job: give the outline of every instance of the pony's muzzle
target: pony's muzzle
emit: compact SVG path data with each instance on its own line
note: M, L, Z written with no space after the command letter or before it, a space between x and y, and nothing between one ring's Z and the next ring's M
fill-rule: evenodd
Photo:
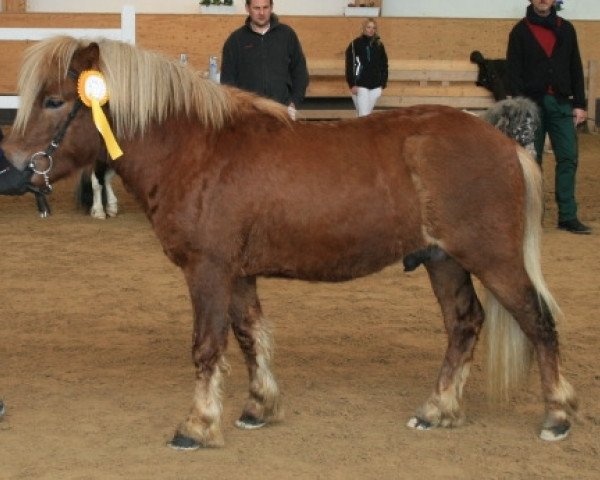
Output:
M51 191L51 187L49 183L47 175L52 167L52 158L44 153L42 153L48 160L44 169L39 169L35 160L41 154L34 154L31 158L26 168L21 170L14 166L6 157L2 149L0 149L0 195L22 195L28 192L32 192L35 196L37 208L40 216L43 218L49 217L51 210L45 195ZM36 187L32 182L33 173L43 176L45 185L42 187Z
M34 172L28 168L21 170L14 166L6 157L3 150L0 148L0 195L22 195L29 191L29 187L31 183L31 179Z

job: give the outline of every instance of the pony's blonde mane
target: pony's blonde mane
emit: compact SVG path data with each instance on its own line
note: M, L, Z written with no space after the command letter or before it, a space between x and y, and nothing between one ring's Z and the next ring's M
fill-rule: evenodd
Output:
M161 123L171 116L184 116L191 119L196 119L206 126L216 129L221 129L230 122L252 112L261 112L273 116L281 121L288 122L287 111L284 107L270 100L232 88L221 87L201 76L199 72L156 53L139 49L126 43L104 39L96 40L100 50L99 68L105 76L110 97L109 108L113 126L118 137L130 138L135 135L143 135L151 123ZM61 83L66 79L71 60L76 51L89 45L90 41L84 41L61 35L38 43L27 50L21 70L18 83L21 105L16 117L14 127L17 131L23 132L27 126L34 103L46 85L55 82Z

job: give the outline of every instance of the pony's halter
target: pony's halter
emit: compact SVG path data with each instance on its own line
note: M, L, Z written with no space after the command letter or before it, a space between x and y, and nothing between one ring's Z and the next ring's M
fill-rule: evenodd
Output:
M53 169L53 159L52 154L56 151L63 139L69 126L77 114L83 103L79 97L75 101L75 102L65 121L57 130L45 151L40 151L33 154L30 158L27 168L35 174L42 175L45 185L38 189L32 186L32 188L37 197L37 192L42 195L52 193L52 187L50 183L48 174ZM80 73L73 70L68 70L68 76L77 82ZM38 159L46 159L44 168L39 168L37 164Z
M40 151L33 154L30 158L26 169L35 174L41 175L44 180L44 187L35 187L30 183L26 188L34 194L40 217L44 218L49 217L51 210L45 195L52 192L52 186L49 180L49 173L53 167L53 159L52 155L59 146L65 135L67 129L83 104L79 96L75 102L64 123L59 127L45 151ZM76 81L80 75L73 70L68 70L68 76ZM46 159L45 166L41 168L37 166L37 161L42 158Z

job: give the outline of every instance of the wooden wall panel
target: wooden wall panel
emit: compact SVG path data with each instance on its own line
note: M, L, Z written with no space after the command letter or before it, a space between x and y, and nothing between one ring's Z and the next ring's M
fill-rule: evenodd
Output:
M0 42L3 54L2 57L2 68L0 68L0 93L7 94L12 94L16 92L16 77L20 67L22 56L24 51L32 42L10 41L4 41Z
M179 58L180 53L186 53L190 64L197 68L208 69L208 60L210 55L217 55L220 61L222 45L231 31L240 26L245 17L237 15L163 15L141 14L136 16L136 43L141 47L159 51L173 58Z
M120 28L120 14L97 14L75 13L34 13L16 14L4 13L0 15L0 27L5 28L11 27L36 28Z
M508 35L515 20L384 18L377 18L381 37L390 58L399 59L439 59L468 60L471 51L477 49L489 58L501 58L505 56ZM137 41L140 46L159 50L172 55L185 51L190 53L190 59L207 59L209 55L221 51L222 45L229 33L242 24L244 17L239 15L142 15L137 15ZM317 17L299 16L280 19L293 27L301 40L307 58L328 59L343 58L343 54L350 41L359 34L362 17ZM595 41L600 33L600 22L574 22L578 32L583 60L600 59L600 42Z
M382 40L391 59L430 59L467 60L472 49L480 49L488 58L504 58L508 33L516 20L408 18L397 18L381 17L377 19ZM242 15L189 15L139 14L136 18L136 30L137 44L142 47L158 51L177 59L180 53L187 53L190 63L200 69L207 69L208 57L216 54L219 58L223 43L231 31L240 26L246 18ZM358 36L362 17L321 17L295 16L280 18L284 22L290 24L298 34L309 62L313 59L343 59L344 50L353 37ZM120 27L120 16L116 14L18 14L2 13L0 17L0 27ZM2 42L3 64L0 70L0 93L13 93L18 68L24 45ZM575 21L584 63L591 59L600 60L600 21ZM600 98L600 84L592 94L593 98ZM312 86L319 90L319 83ZM341 89L344 85L331 87Z
M120 28L120 14L54 14L26 13L22 14L2 13L0 17L0 28ZM0 94L14 94L16 90L17 75L19 70L24 50L32 42L20 41L0 41L0 48L2 52L2 65L0 69Z
M26 12L27 8L27 4L26 0L2 0L2 10L5 12L22 13Z
M380 34L390 59L421 59L468 60L472 50L479 49L487 58L504 58L508 35L516 20L470 19L382 18L377 18ZM221 48L229 33L242 24L244 17L237 15L137 15L137 41L140 46L161 51L168 55L175 57L182 53L187 53L191 64L200 69L207 69L208 57L215 54L220 57ZM301 41L309 63L313 59L343 59L345 49L351 40L359 34L362 18L356 17L318 17L297 16L280 18L295 29ZM581 53L584 63L591 59L600 60L600 43L596 40L600 35L600 22L588 21L576 21L575 26L578 32ZM326 92L328 88L337 94L345 91L345 85L338 83L322 84L323 79L314 78L309 89L314 92ZM592 94L593 98L600 98L600 84Z
M494 57L504 56L507 35L513 22L502 21L378 18L380 34L390 58L403 59L449 59L466 60L473 49L479 49L487 55ZM203 64L210 54L220 53L223 44L229 33L242 24L244 17L237 15L143 15L137 15L137 42L140 46L158 50L173 56L186 52L192 62ZM292 26L301 40L307 58L342 59L346 48L350 41L360 34L362 18L354 17L304 17L282 17L282 21ZM424 32L440 32L432 38ZM596 28L600 32L600 22Z

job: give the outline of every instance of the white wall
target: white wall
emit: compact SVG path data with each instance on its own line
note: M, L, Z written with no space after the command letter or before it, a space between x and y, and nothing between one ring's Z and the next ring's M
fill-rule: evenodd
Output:
M527 0L382 0L382 16L415 17L494 18L521 18L529 1ZM196 13L200 12L198 0L44 0L27 0L28 12L120 12L124 4L133 5L137 13ZM274 0L274 12L284 15L342 15L348 0ZM565 0L565 8L561 14L567 19L600 20L600 0ZM244 14L245 0L234 0L236 13Z
M133 5L138 13L200 13L199 0L93 0L27 0L27 9L31 12L91 12L95 13L108 12L120 12L123 5ZM333 16L342 15L348 0L274 0L274 11L279 14L286 15L328 15ZM245 0L234 0L235 12L241 14L245 14Z
M497 0L493 1L487 0L383 0L382 9L382 16L415 17L444 17L467 18L519 18L524 16L526 8L529 4L529 0ZM600 19L600 0L564 0L563 9L559 14L567 19L594 20Z

